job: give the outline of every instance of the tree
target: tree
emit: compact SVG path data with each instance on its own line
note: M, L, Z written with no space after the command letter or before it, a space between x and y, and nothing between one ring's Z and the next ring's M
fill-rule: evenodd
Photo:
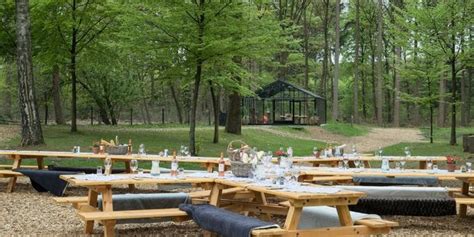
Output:
M19 88L21 123L21 145L23 146L44 144L44 142L35 94L31 45L31 41L29 7L29 0L16 0L16 39L17 49L16 53L17 63L17 69Z
M359 102L358 95L359 91L360 69L360 46L361 42L360 31L360 0L356 0L355 3L355 27L354 31L355 37L354 35L355 40L354 51L354 71L353 94L353 105L352 103L353 111L352 109L353 118L354 122L358 123L359 121Z
M377 124L382 127L383 123L383 83L384 79L383 72L383 62L382 58L383 48L383 0L378 0L377 11L377 27L376 50L376 56L377 60L376 67L376 97L375 95L376 103L376 114Z
M333 89L333 96L332 111L332 115L333 119L337 121L339 116L339 98L338 94L339 88L339 67L340 45L340 25L339 27L340 21L340 0L336 0L336 6L335 27L335 63L334 68Z

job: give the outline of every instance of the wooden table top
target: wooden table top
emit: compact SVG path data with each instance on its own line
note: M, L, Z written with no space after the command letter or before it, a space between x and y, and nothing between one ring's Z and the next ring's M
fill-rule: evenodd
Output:
M89 180L79 179L77 175L61 175L60 178L75 186L80 186L92 188L92 187L120 185L137 184L169 184L192 183L216 183L228 186L245 188L249 190L260 192L284 198L292 199L296 200L313 199L340 198L358 198L366 195L362 192L342 190L336 193L320 193L298 192L294 192L284 191L280 188L260 186L254 184L244 179L240 181L233 178L229 179L209 177L210 178L202 177L169 178L169 175L163 175L161 179L160 176L153 178L142 178L129 174L113 174L112 177L120 177L120 179L112 180ZM319 186L323 188L327 188L327 186ZM317 185L310 185L315 187Z
M391 161L399 161L404 160L408 162L416 161L417 162L422 161L426 161L430 160L435 161L446 161L447 159L446 157L442 156L412 156L409 158L407 158L403 156L383 156L389 159ZM297 156L293 157L294 162L336 162L341 161L344 159L341 157L316 158L313 156L300 156L296 157ZM360 158L361 161L381 161L380 157L365 155L361 155ZM349 158L349 160L353 160L353 158Z
M392 169L388 172L384 172L380 169L357 169L353 168L345 170L337 168L317 167L309 167L302 170L301 172L303 175L320 176L337 176L341 175L346 176L374 176L397 177L423 177L430 176L428 177L449 178L455 178L459 179L463 178L474 179L474 172L470 172L462 173L457 170L454 172L448 172L445 170L440 170L434 173L432 170L412 169L407 169L403 171L399 171Z

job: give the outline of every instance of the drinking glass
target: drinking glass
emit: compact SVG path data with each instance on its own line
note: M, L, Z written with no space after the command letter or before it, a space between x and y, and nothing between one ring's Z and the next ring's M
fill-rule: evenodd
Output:
M438 165L433 165L433 169L434 171L438 171L439 167L438 169Z
M366 169L365 168L364 162L360 162L359 167L359 169L364 170L362 169Z
M107 175L109 175L111 173L112 161L110 158L106 158L104 161L105 173Z
M400 166L401 170L405 170L406 159L404 158L403 157L400 161Z
M103 173L102 166L97 166L97 169L96 174L98 175L102 175Z
M134 159L130 161L130 168L133 174L134 173L137 171L138 167L138 161Z
M401 170L401 162L397 161L396 163L395 161L395 169L397 170Z
M359 168L360 166L360 162L361 164L359 157L355 157L354 162L355 168Z
M338 162L338 167L339 169L343 169L344 167L343 162L341 161Z
M405 147L404 150L404 152L407 158L411 157L411 152L409 148L410 147Z
M184 168L179 168L178 171L178 177L180 178L184 178Z
M430 170L433 168L433 164L432 160L428 160L426 166L427 169Z
M472 163L470 162L466 162L466 166L467 172L472 172Z
M352 145L352 153L355 154L357 153L356 146L357 145Z
M345 156L343 157L344 169L348 169L349 168L348 165L349 160L347 156Z
M145 151L145 145L144 144L140 144L139 147L139 153L138 151L139 155L145 155L146 154Z
M316 157L317 157L318 152L318 148L317 147L313 147L313 156Z
M383 153L383 150L380 146L378 149L378 154L379 158L381 158Z

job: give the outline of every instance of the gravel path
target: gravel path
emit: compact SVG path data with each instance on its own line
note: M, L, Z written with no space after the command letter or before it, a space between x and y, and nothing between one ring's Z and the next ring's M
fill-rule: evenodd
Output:
M46 193L38 193L33 190L26 178L20 178L16 192L10 193L0 192L0 236L52 236L79 236L83 235L83 224L75 213L74 209L70 206L57 204L52 200L52 196ZM455 216L433 217L384 216L384 219L398 221L401 227L394 229L389 236L411 236L415 235L444 236L462 236L473 235L472 226L474 226L474 212L471 207L469 217L465 218L459 218ZM147 224L121 224L116 227L119 235L124 236L202 236L202 230L191 221L178 223L170 222ZM81 188L68 188L67 195L73 196L78 195L86 195L86 190ZM155 190L148 187L139 186L139 192L154 192ZM103 228L96 226L94 236L100 236ZM115 193L123 193L128 190L124 187L120 187L114 190ZM6 179L0 181L0 189L4 190L6 186ZM281 218L274 220L281 223Z

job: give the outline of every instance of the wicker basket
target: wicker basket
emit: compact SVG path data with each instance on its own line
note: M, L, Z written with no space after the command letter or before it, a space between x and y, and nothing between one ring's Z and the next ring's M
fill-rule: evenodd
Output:
M250 147L244 142L241 140L234 140L229 143L227 148L228 158L232 161L236 161L240 162L242 159L241 155L243 154L241 153L247 153L250 151ZM237 144L239 145L237 148Z
M250 163L245 163L238 161L231 161L231 170L234 176L239 177L249 177L252 171L252 164Z
M120 145L116 146L107 146L106 148L106 152L111 155L123 155L127 154L128 150L128 146L126 145Z

